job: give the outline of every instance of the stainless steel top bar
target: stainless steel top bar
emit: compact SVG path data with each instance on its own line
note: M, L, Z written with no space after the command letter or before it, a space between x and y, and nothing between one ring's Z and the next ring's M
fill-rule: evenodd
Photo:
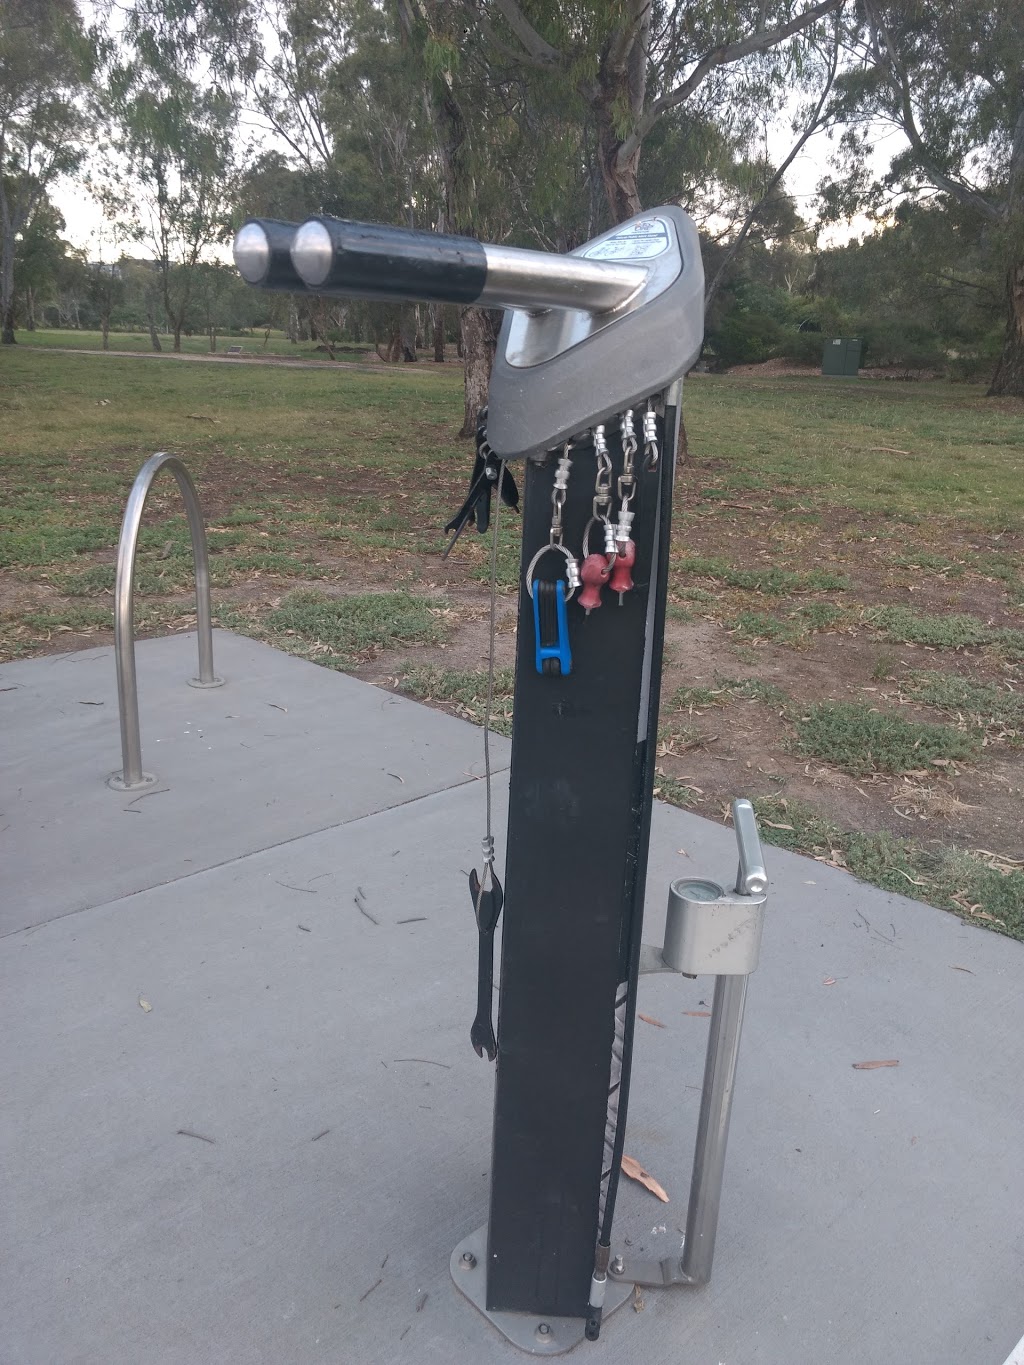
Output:
M641 290L649 274L643 266L484 244L472 239L317 217L297 227L291 240L290 261L295 273L311 290L335 296L358 295L387 298L419 298L539 311L558 309L603 314L622 306ZM266 234L274 226L251 223L242 228L235 240L235 258L243 277L252 283L269 282L268 269L276 248Z
M642 287L649 274L644 267L624 263L595 261L579 256L548 253L484 244L487 271L485 284L479 300L480 304L527 309L571 309L595 313L608 312L624 304Z

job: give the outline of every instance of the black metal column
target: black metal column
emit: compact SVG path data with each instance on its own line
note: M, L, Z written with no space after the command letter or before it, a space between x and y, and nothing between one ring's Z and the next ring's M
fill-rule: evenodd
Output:
M521 589L509 818L487 1275L487 1309L585 1317L592 1274L603 1180L608 1174L605 1145L616 997L628 982L625 1041L626 1078L631 1046L656 740L677 410L669 407L659 429L662 456L655 471L643 471L641 447L633 536L637 549L633 589L621 604L605 589L603 606L586 617L574 599L569 608L574 668L568 677L541 676L535 670L532 602ZM523 566L549 537L554 458L543 465L528 464L524 493ZM593 498L595 462L592 446L575 451L564 517L567 544L578 553ZM606 432L617 475L623 462L616 423L610 421ZM539 565L538 576L559 576L564 565L552 554ZM625 1121L623 1083L620 1122Z

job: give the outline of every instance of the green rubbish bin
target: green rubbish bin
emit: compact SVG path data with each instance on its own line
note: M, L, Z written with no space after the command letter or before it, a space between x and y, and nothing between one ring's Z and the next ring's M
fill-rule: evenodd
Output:
M827 376L856 377L859 370L862 344L859 339L834 338L826 342L823 355L821 373Z

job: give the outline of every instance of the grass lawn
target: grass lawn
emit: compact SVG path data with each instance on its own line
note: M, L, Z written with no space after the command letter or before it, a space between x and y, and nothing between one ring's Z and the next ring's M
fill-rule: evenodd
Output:
M694 378L686 388L688 455L678 479L658 788L663 797L722 819L733 794L755 799L766 838L1016 937L1024 937L1024 403L986 400L978 388L940 384L724 376ZM206 509L219 622L476 720L482 713L486 633L486 546L468 533L446 562L440 528L463 497L472 452L455 434L461 415L461 376L456 366L338 368L160 363L5 347L0 353L0 650L4 659L109 640L114 555L123 503L139 465L155 449L185 457ZM192 624L190 547L172 479L151 493L138 564L139 633L162 633ZM499 574L503 589L498 708L503 729L511 715L516 526L507 520Z
M329 359L313 342L291 343L282 331L258 331L217 336L217 353L223 355L231 346L239 346L246 357L281 357L293 359ZM16 333L17 343L26 348L64 349L94 351L102 351L102 335L100 331L37 328L33 331L20 330ZM133 332L111 331L109 335L109 351L153 354L149 332ZM181 336L182 354L205 355L210 354L209 340L205 335ZM365 346L346 345L335 348L338 359L359 361L374 350L368 342ZM163 353L172 353L173 336L159 334Z

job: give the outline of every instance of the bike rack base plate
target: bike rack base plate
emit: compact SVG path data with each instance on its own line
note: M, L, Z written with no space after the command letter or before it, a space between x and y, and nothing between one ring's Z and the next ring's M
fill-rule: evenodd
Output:
M585 1335L585 1322L582 1318L555 1316L486 1309L486 1290L487 1224L462 1239L451 1254L450 1269L454 1284L493 1326L519 1349L538 1356L555 1356L569 1351L583 1340ZM632 1283L615 1282L608 1276L602 1321L633 1297L634 1287Z
M156 783L157 775L143 771L140 781L131 784L125 783L122 770L110 774L106 780L108 786L117 791L131 791L142 790Z

